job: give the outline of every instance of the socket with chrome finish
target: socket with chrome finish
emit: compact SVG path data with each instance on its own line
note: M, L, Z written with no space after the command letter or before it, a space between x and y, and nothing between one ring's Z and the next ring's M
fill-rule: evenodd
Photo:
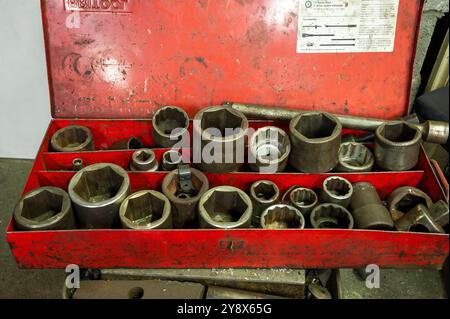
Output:
M186 184L185 186L186 171L181 168L181 175L179 170L177 169L170 172L164 179L162 185L162 191L172 204L172 218L174 228L178 229L197 226L193 224L197 221L198 211L198 203L201 198L209 188L209 183L207 178L204 173L197 169L188 167L189 169L189 177L190 185L186 191Z
M319 196L320 202L325 203L332 203L340 205L347 208L350 203L353 193L353 186L349 181L344 178L336 176L332 176L325 179L322 185L322 189Z
M354 225L353 217L349 211L345 208L339 205L333 204L320 204L313 209L310 215L310 222L313 228L328 228L349 229L353 229Z
M374 185L367 182L362 182L353 184L353 194L350 206L356 228L361 229L366 229L389 230L393 229L394 223L391 215L388 210L383 204Z
M223 229L246 228L250 227L253 208L252 202L248 195L238 188L230 186L219 186L209 190L200 198L199 205L200 228L214 228Z
M405 171L414 168L418 162L422 137L420 130L416 127L406 122L395 122L383 124L375 131L375 157L376 163L381 169L392 171Z
M371 172L374 162L374 157L371 151L364 145L359 143L353 142L348 142L346 143L342 143L339 150L338 159L338 164L335 169L336 171L341 172Z
M166 196L159 192L152 190L143 190L130 195L121 204L119 213L121 222L124 229L125 228L139 230L162 229L171 229L172 227L171 205Z
M313 208L318 204L318 197L316 193L311 189L304 188L300 187L296 187L290 192L289 196L291 204L294 206L306 217L308 217Z
M162 170L167 171L172 171L177 168L179 164L182 164L183 160L181 153L177 150L168 150L164 154L163 153L161 166Z
M119 222L119 208L124 199L130 194L130 181L127 172L118 165L106 163L98 163L84 168L75 174L70 181L68 188L68 193L72 201L74 210L78 221L82 228L93 229L109 229L118 226Z
M405 186L397 189L393 191L386 201L389 210L394 221L394 222L402 217L408 212L418 205L421 204L430 209L433 205L431 198L424 192L414 187Z
M257 130L252 136L249 143L249 166L253 171L265 173L272 173L284 171L288 162L291 146L290 140L288 136L282 129L268 125L267 127L263 127Z
M303 229L305 226L305 221L304 217L300 211L296 208L290 205L282 204L273 205L265 209L261 216L261 227L265 229Z
M26 230L31 231L75 229L76 225L71 203L69 196L64 190L54 187L42 187L29 192L22 197L16 206L14 212L14 219L19 230Z
M331 171L338 163L338 155L341 139L342 126L337 118L327 113L315 112L309 112L299 115L291 121L289 127L292 146L290 157L290 162L293 167L299 171L305 173L325 173Z
M132 158L130 164L130 170L137 172L153 172L158 170L158 162L156 158L155 153L150 149L139 149L133 153Z
M202 154L198 167L205 172L214 173L227 173L239 170L245 160L245 141L248 130L248 119L240 112L230 108L218 107L209 107L197 113L194 120L194 138L201 138L201 149L197 150Z
M174 106L166 106L157 110L153 117L152 124L152 132L154 141L157 146L168 148L173 146L188 135L189 118L185 111L178 107Z
M52 150L56 152L74 152L91 151L95 150L93 142L93 138L91 130L87 127L75 125L73 125L62 128L52 135L51 142L50 142Z
M256 227L261 227L261 213L268 207L273 205L278 204L280 197L280 192L278 186L274 182L267 180L261 180L252 184L250 188L250 197L253 204L252 225Z

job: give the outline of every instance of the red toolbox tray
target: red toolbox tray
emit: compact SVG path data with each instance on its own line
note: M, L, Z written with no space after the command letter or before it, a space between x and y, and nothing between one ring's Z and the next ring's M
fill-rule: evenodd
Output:
M385 53L297 54L296 49L299 5L305 1L296 0L212 1L114 0L106 1L86 0L42 0L42 7L53 118L23 192L50 185L66 188L74 172L70 171L73 158L82 158L85 164L108 162L127 168L132 151L107 151L113 143L135 135L147 146L153 146L150 117L162 105L177 105L184 108L191 117L202 108L229 100L307 109L318 109L337 113L393 119L406 113L409 99L412 68L422 5L422 1L400 0L394 52ZM163 230L137 231L120 229L17 232L13 219L7 227L7 239L20 268L63 268L72 263L85 268L196 268L249 267L342 268L376 264L382 267L442 267L449 250L449 235L359 230L271 230L253 229L231 230ZM359 174L303 174L292 172L265 175L254 173L207 174L211 187L227 184L247 190L253 181L270 178L283 192L295 184L318 189L323 180L330 175L343 176L352 182L367 181L375 185L383 199L399 186L415 186L427 192L433 200L445 199L444 190L422 149L418 166L411 172L375 172ZM87 126L92 130L97 152L55 153L49 151L49 139L57 129L72 124ZM165 172L130 174L132 192L143 189L160 189ZM262 127L269 122L250 121L250 127ZM165 149L155 149L158 159ZM269 123L285 128L287 123Z

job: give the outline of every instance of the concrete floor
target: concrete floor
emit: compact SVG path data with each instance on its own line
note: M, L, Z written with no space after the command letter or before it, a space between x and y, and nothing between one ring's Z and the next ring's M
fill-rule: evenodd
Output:
M5 229L10 218L14 207L18 200L33 161L0 159L0 280L0 299L7 298L61 298L65 274L63 270L19 270L10 251L9 247L5 240ZM381 270L380 289L367 289L364 283L351 269L343 269L341 275L342 297L346 299L377 298L447 298L440 272L432 270Z
M64 270L19 270L11 253L8 245L5 239L5 231L15 205L19 198L24 184L32 165L33 161L23 160L8 160L0 159L0 254L0 299L9 298L60 298L62 293L62 287L65 276Z

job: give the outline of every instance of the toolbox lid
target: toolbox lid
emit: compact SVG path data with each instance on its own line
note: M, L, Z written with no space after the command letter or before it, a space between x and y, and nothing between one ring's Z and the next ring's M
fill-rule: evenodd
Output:
M166 0L41 0L45 35L52 113L54 117L75 118L149 118L157 108L166 105L176 105L184 108L192 118L200 108L229 101L321 110L337 113L382 118L394 118L406 114L409 102L412 71L422 6L422 0L282 0L208 0L188 1ZM390 34L393 38L393 52L389 52L389 39L378 36ZM357 34L358 39L336 37L346 33L350 36ZM372 14L378 14L379 18L373 18Z

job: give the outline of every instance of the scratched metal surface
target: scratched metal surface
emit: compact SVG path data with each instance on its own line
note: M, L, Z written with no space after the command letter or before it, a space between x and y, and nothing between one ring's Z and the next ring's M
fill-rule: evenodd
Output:
M296 54L297 19L299 0L192 0L187 1L165 0L113 0L117 8L110 12L94 10L73 12L64 6L80 0L42 0L43 14L53 115L57 117L108 118L148 118L161 105L177 105L185 108L191 117L203 106L218 104L230 100L323 110L382 118L392 118L404 114L407 110L418 23L422 4L422 0L400 0L394 53L317 54Z

